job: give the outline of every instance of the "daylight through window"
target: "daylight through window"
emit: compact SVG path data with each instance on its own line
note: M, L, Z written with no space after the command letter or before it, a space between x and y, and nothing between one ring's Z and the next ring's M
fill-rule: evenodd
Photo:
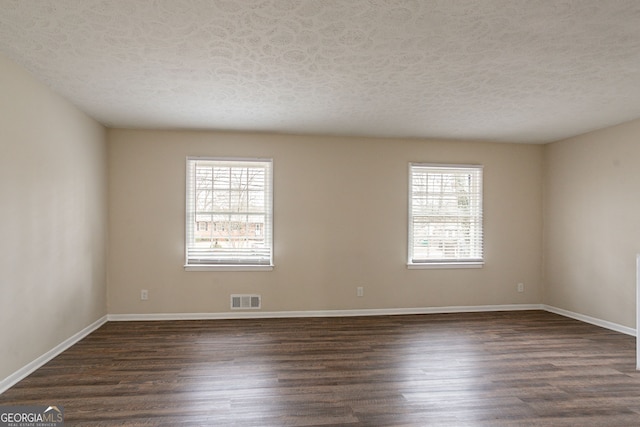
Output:
M468 165L440 165L412 163L410 167L409 240L409 266L461 265L481 265L483 261L482 180L482 166Z
M202 158L187 158L186 239L186 266L272 266L272 161L245 159L237 160Z

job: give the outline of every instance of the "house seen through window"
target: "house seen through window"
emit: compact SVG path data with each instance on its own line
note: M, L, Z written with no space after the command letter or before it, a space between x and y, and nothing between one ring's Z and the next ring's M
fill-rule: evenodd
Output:
M231 159L197 158L187 158L186 243L186 267L195 266L203 267L230 266L272 266L272 161L259 159Z

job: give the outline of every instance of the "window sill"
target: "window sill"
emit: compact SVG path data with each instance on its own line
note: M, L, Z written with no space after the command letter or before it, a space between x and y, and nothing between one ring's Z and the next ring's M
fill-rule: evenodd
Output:
M408 263L407 266L408 269L470 269L468 268L475 269L483 268L485 262L436 262L432 263Z
M275 267L272 265L234 265L231 264L227 265L185 265L184 267L185 271L272 271Z

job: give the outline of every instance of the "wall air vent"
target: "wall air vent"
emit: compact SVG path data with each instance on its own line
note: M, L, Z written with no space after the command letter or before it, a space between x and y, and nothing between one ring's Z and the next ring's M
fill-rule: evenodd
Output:
M259 295L235 294L231 294L231 310L246 309L261 309L261 296Z

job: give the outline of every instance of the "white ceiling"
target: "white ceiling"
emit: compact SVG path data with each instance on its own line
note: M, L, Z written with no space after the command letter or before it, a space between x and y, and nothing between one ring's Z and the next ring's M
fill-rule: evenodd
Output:
M406 137L426 137L545 143L640 117L640 0L121 0L0 0L0 50L97 120L110 127L247 130L273 132Z

